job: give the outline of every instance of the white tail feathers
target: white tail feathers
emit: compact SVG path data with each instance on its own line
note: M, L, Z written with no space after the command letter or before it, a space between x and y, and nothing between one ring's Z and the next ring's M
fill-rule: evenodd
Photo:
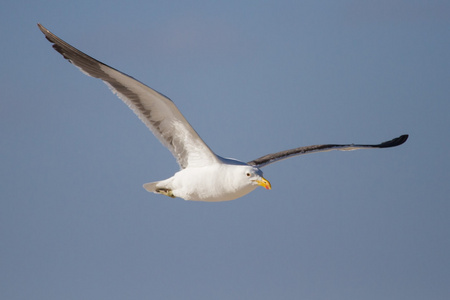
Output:
M144 189L145 189L149 192L153 192L156 193L156 185L160 182L149 182L151 183L147 183L143 185Z

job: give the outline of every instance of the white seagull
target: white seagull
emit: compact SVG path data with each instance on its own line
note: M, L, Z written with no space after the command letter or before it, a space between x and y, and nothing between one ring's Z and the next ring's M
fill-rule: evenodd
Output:
M66 59L86 74L104 81L112 91L131 108L134 112L153 133L171 152L180 166L180 170L167 179L142 185L147 191L165 195L171 197L178 197L188 200L213 202L233 200L243 196L249 193L259 186L271 189L271 183L264 178L261 168L275 162L288 158L304 154L336 150L346 151L359 149L376 148L388 148L403 144L407 139L409 135L403 135L397 138L378 144L371 145L355 144L330 144L301 147L266 155L246 163L237 160L220 157L211 150L195 131L170 99L135 79L85 54L59 38L44 27L38 23L39 28L57 51Z

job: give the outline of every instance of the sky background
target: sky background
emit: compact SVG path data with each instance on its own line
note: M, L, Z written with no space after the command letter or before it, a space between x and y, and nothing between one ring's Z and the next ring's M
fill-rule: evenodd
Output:
M0 4L1 45L0 74L0 297L4 299L308 299L315 300L344 299L450 299L450 26L450 3L446 1L383 0L377 1L65 1L5 1ZM171 98L209 146L219 155L248 161L268 153L300 146L327 143L378 143L406 133L411 137L402 147L380 150L323 153L297 157L262 169L273 188L270 192L260 188L238 200L220 203L190 202L147 193L141 184L169 177L179 169L173 157L134 115L101 81L85 76L53 50L35 24L39 22L82 51L138 79Z

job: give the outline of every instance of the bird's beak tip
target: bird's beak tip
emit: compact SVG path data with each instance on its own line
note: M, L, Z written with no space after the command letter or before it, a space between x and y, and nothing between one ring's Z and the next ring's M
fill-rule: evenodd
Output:
M260 180L257 180L258 185L262 186L263 187L268 190L272 189L271 188L271 185L269 181L262 177L261 178Z

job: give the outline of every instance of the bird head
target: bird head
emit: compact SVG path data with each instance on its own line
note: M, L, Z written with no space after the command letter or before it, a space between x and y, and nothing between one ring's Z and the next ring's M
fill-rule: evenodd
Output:
M250 181L252 185L256 185L261 186L269 190L271 189L271 185L269 181L263 177L263 172L259 169L255 167L247 166L245 166L241 175L243 177Z

